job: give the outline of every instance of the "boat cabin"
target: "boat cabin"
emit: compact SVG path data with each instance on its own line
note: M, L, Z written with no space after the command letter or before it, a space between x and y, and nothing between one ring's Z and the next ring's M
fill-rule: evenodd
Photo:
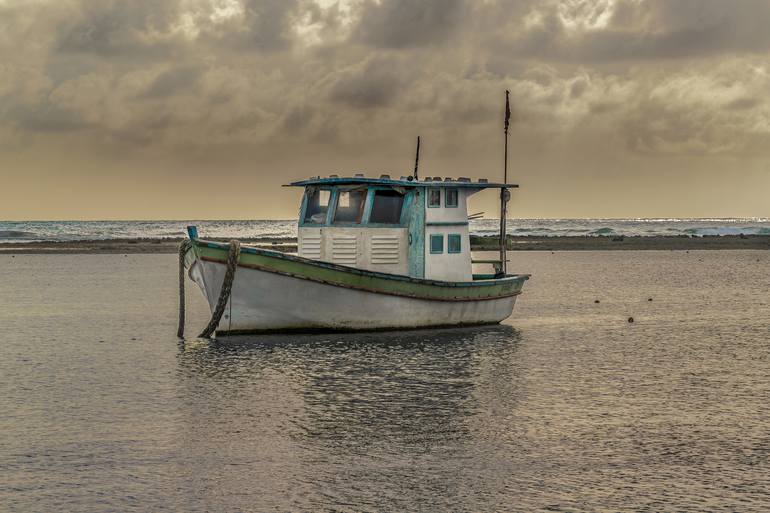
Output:
M347 178L334 175L327 178L315 177L288 185L305 188L298 223L298 254L302 257L374 271L420 278L449 281L473 281L467 206L467 198L479 191L490 188L516 188L515 184L496 184L481 180L474 182L467 178L452 179L436 177L417 180L410 176L392 180L387 174L377 178L367 178L362 175Z

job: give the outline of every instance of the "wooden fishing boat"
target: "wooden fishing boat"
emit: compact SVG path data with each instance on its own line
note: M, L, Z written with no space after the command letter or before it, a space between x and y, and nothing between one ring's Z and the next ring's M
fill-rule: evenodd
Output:
M231 244L200 240L195 227L188 227L190 239L182 255L189 277L199 286L215 315L219 304L221 317L214 322L217 334L291 330L363 330L491 324L509 317L528 274L507 274L504 249L499 260L483 260L494 265L494 273L473 275L467 207L468 196L491 187L507 192L514 184L434 178L419 180L411 176L392 179L386 175L377 178L332 176L327 178L315 177L288 185L304 188L298 224L298 255L244 246L234 253ZM228 278L228 255L232 258ZM228 298L221 293L230 288Z
M350 177L314 177L288 185L304 188L298 223L298 255L293 255L252 247L241 247L237 240L226 244L199 240L196 227L188 227L189 240L180 246L180 319L178 336L184 332L184 269L199 286L212 310L212 317L201 335L292 330L366 330L471 325L498 323L510 316L528 274L507 274L506 241L506 219L509 190L519 186L507 183L508 135L510 117L509 92L505 91L505 150L503 183L434 177L418 180L420 137L417 142L414 174L394 179L387 175L372 179L360 174ZM476 261L471 258L467 199L473 194L489 188L500 190L500 259ZM473 274L473 263L493 264L493 274Z

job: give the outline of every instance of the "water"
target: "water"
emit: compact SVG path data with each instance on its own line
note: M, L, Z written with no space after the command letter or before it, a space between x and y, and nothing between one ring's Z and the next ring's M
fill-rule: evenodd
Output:
M185 229L186 225L197 225L202 236L230 238L296 238L296 220L239 220L223 221L201 220L176 220L172 221L0 221L0 242L97 240L123 238L179 238L186 235ZM711 219L513 219L509 221L508 230L509 235L528 236L595 236L604 235L649 236L759 235L770 235L770 218L715 218ZM479 235L496 235L499 231L499 221L494 219L471 220L470 227L472 234Z
M484 511L585 510L768 511L770 504L770 253L761 251L623 252L516 253L512 268L534 274L506 325L484 328L368 334L241 337L220 341L176 340L176 258L172 255L0 255L0 511L270 511L279 510L408 511L421 510ZM188 332L196 333L207 321L207 308L196 289L188 290Z

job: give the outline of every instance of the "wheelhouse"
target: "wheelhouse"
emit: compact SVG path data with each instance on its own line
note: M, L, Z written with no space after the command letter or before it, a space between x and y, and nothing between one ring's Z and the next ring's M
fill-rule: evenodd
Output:
M474 182L466 178L452 179L430 178L418 181L406 176L396 180L384 175L378 179L359 176L349 178L332 177L326 178L317 177L289 184L305 188L301 204L298 225L298 254L302 257L364 269L413 277L450 281L473 281L467 206L467 198L478 191L489 188L512 188L518 186L511 184L491 184L484 180Z

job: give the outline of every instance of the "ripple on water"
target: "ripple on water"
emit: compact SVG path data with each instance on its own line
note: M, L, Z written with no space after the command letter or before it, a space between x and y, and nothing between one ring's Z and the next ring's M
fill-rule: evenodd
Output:
M117 262L108 256L0 256L0 307L0 325L6 327L0 347L0 503L9 511L50 510L119 511L347 510L560 511L589 510L766 511L770 506L770 406L770 354L767 291L770 284L770 256L762 252L514 253L516 267L534 273L508 326L394 333L237 337L221 341L175 340L175 256L132 256ZM207 308L195 290L188 297L190 324L198 327L207 318Z

